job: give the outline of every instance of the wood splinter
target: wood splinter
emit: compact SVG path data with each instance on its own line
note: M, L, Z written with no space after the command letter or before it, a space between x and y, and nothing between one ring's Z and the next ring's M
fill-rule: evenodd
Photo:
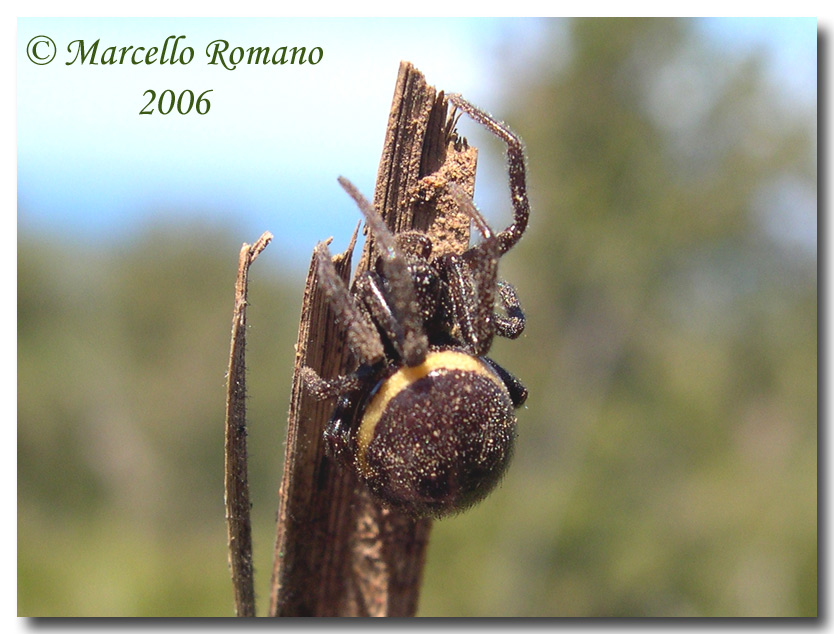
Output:
M249 491L247 470L245 352L246 316L249 268L258 255L263 251L272 239L272 235L266 231L253 245L243 244L240 253L235 289L235 295L227 385L225 428L225 498L229 562L233 583L235 607L237 616L255 616L255 608Z

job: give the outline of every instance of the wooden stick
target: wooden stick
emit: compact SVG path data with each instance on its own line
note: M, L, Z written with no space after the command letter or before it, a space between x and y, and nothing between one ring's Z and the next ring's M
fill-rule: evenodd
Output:
M317 284L315 262L309 270L302 309L291 401L284 473L282 480L269 613L274 616L410 616L415 613L431 520L418 520L381 506L348 469L342 469L323 454L322 432L334 406L332 400L317 402L303 392L298 369L307 364L326 379L353 371L343 336ZM401 63L373 202L393 232L417 229L431 236L437 253L466 250L469 240L469 220L458 208L447 186L453 182L472 195L477 152L453 133L445 98L426 83L424 76L408 63ZM349 278L353 241L346 252L334 258L334 264L346 282ZM357 272L368 269L373 251L369 234Z
M227 385L225 428L225 497L229 563L233 584L236 615L242 617L255 617L255 603L253 579L251 527L247 463L246 426L245 339L249 266L271 240L273 236L267 232L262 235L254 245L243 244L239 257L239 264L235 287L235 295Z

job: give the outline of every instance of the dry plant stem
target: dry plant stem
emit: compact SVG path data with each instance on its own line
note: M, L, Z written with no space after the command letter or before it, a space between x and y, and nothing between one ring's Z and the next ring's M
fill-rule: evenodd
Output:
M237 616L255 616L255 604L253 578L250 509L247 468L246 425L245 344L246 312L249 266L272 239L271 233L264 233L254 245L243 244L240 253L238 270L235 287L235 296L227 386L225 433L225 497L229 560L234 592L235 607Z
M317 283L315 258L309 271L302 309L291 401L284 473L282 481L269 615L277 616L410 616L415 613L431 520L417 520L379 505L350 470L339 467L324 455L322 432L334 406L333 400L316 401L304 393L298 369L307 364L325 379L347 374L354 369L340 330ZM474 187L476 152L452 134L447 118L447 103L410 64L402 63L399 71L373 202L394 232L416 229L430 234L439 251L463 251L468 247L469 219L459 212L447 185L454 183L471 195ZM344 281L348 281L353 241L346 252L332 259ZM367 239L357 273L368 268L372 246Z
M327 401L316 401L304 393L298 369L307 364L326 376L335 376L346 360L346 351L322 292L318 288L315 261L313 257L305 287L296 353L296 362L291 397L284 469L280 493L280 503L269 615L312 616L327 613L326 607L330 599L329 588L338 582L339 568L334 562L344 559L345 542L337 533L350 509L340 505L340 501L348 499L353 483L347 474L339 472L329 460L325 460L321 439L323 422L327 420L332 404ZM335 268L344 279L348 279L353 243L345 253L334 257Z

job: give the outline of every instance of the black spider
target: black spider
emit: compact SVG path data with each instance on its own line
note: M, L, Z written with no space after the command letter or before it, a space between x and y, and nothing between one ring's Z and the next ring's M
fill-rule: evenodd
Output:
M501 478L511 457L516 431L515 409L522 405L528 393L519 381L487 356L494 334L513 339L520 335L526 323L513 287L497 278L498 259L522 238L529 216L522 141L505 125L456 95L449 95L449 101L507 143L509 180L515 219L509 227L495 236L469 197L459 190L452 191L462 210L468 214L483 240L463 253L432 257L432 243L426 235L413 232L393 235L372 205L344 178L338 180L363 212L379 253L374 271L359 274L350 293L335 270L325 242L315 248L319 281L345 333L347 343L360 365L354 373L328 381L307 366L301 370L307 392L317 399L340 397L323 434L329 456L352 469L383 502L417 516L440 516L467 508L487 495ZM496 296L506 315L495 314Z

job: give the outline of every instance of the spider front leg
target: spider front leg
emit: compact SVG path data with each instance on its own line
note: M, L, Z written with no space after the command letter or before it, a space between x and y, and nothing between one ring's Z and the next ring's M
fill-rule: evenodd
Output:
M486 127L489 131L507 144L507 153L509 182L514 213L513 223L506 229L498 234L500 256L505 253L519 241L527 226L530 209L527 193L524 148L522 141L506 124L497 120L484 111L471 104L458 94L448 94L448 100L457 108L466 113L475 121Z
M320 243L316 248L314 253L316 261L319 283L346 337L349 348L360 363L370 365L379 361L384 357L384 349L378 333L372 321L347 288L334 266L326 243Z
M319 284L345 336L349 348L361 365L372 365L384 359L384 348L378 332L370 318L349 291L334 267L331 256L326 244L322 242L315 247L314 254ZM355 374L328 379L321 378L316 371L304 365L299 372L306 390L314 399L319 400L342 395L359 387L359 378Z
M405 344L405 335L402 325L398 320L386 298L384 284L379 276L366 270L355 281L353 291L356 298L360 302L383 337L382 344L386 357L391 356L401 359L406 359Z
M323 438L328 456L348 465L352 453L353 433L352 425L359 403L363 383L385 359L383 343L371 317L348 289L336 270L326 244L321 242L314 250L314 255L319 284L346 338L348 346L360 365L358 370L348 375L325 379L309 366L301 366L299 373L305 392L316 400L338 397L335 409L325 427Z
M390 289L386 297L393 310L393 314L401 328L402 334L401 348L404 362L411 367L418 365L424 361L428 350L428 340L425 334L414 284L405 258L397 245L395 237L387 227L379 214L350 181L340 176L339 183L354 200L364 215L367 223L376 240L384 275Z

